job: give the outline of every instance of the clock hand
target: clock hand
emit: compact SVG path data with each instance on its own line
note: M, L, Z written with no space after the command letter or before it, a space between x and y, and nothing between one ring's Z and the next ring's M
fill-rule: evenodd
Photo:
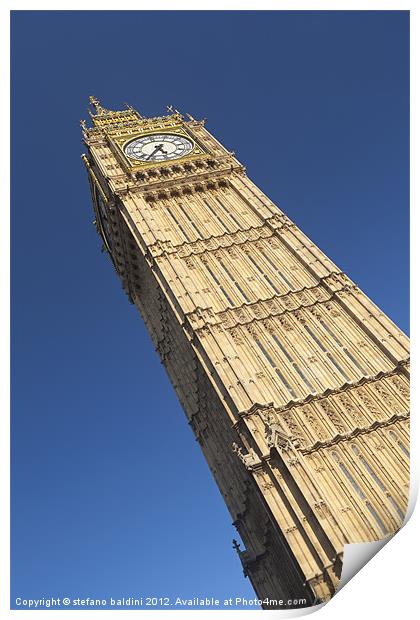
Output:
M158 145L146 159L149 160L154 156L156 152L160 150L161 146L162 145Z
M167 153L163 148L163 144L158 144L160 145L156 146L152 153L145 159L149 160L159 151L161 151L163 154L167 155Z

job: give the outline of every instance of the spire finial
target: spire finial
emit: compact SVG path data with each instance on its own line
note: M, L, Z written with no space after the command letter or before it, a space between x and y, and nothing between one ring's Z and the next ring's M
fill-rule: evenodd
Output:
M110 111L101 105L99 100L93 96L90 96L89 99L90 104L95 108L96 115L101 115L108 114Z
M167 111L171 113L172 114L176 114L182 117L182 115L177 109L172 106L174 105L167 105L166 107Z

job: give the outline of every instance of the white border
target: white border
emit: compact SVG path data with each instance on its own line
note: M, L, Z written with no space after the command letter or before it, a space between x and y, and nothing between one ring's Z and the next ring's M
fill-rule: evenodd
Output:
M418 228L418 153L418 116L414 112L420 109L418 90L418 55L419 45L418 10L415 2L383 1L362 1L346 2L339 0L273 1L223 1L201 2L199 6L190 1L164 0L149 1L121 0L118 4L105 0L75 1L58 4L51 1L38 2L24 1L11 2L5 1L0 8L0 35L3 87L3 95L0 99L2 130L2 153L1 166L2 178L0 186L2 210L1 237L1 271L3 290L10 291L9 270L9 238L10 220L9 216L10 192L9 175L10 171L9 154L10 133L9 124L10 107L9 102L10 91L9 14L10 10L174 10L411 10L411 168L414 172L411 179L411 203L414 207L411 213L412 265L419 264L419 244L414 235ZM336 618L337 614L344 620L360 613L365 617L381 614L410 618L415 614L417 593L417 560L414 548L416 527L420 520L418 510L403 531L394 537L379 554L370 561L366 567L351 580L351 585L344 588L321 612L323 618ZM0 477L5 496L2 503L1 520L0 608L1 618L21 614L21 611L9 610L10 575L9 570L9 429L8 413L10 404L9 383L9 304L3 301L1 322L3 350L0 371L2 407L2 464ZM286 617L301 615L300 611L195 611L189 611L189 618L206 613L208 617L221 618L222 613L231 619L247 613L247 618L267 616ZM412 425L412 490L410 500L410 512L412 512L418 487L418 470L419 427L413 415ZM112 614L110 610L86 611L46 611L48 619L53 620L63 613L70 617L78 618ZM412 332L414 377L412 383L412 409L416 414L418 399L415 362L416 358L417 323L412 322ZM131 618L153 614L154 620L162 614L179 614L185 611L123 611ZM419 310L417 292L412 276L411 312L414 317Z

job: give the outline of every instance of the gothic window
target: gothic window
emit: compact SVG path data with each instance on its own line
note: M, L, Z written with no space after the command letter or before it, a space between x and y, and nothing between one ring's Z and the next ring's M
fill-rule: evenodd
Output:
M209 203L208 201L203 198L203 201L207 207L213 215L218 221L225 231L225 232L229 232L229 230L226 225L213 208Z
M291 284L291 283L286 277L278 268L278 266L273 263L273 262L264 251L260 249L261 254L277 273L281 279L285 282L289 289L293 291L296 290L295 286Z
M227 299L231 306L235 306L235 304L231 297L228 294L214 273L210 267L206 264L205 266L212 278L216 283L225 297Z
M400 508L395 500L387 490L385 486L376 474L359 449L355 444L352 444L351 448L371 477L379 487L386 496L389 502L391 503L401 519L404 520L404 515Z
M168 208L166 212L172 220L177 228L179 228L187 241L189 242L193 241L191 239L185 230L182 226L176 219L173 214L170 208Z
M240 223L235 217L225 206L219 199L218 197L215 197L215 199L221 207L223 210L238 227L240 229L244 228L243 227Z
M389 431L389 435L394 442L397 443L402 452L409 458L410 456L409 452L402 441L397 435L394 431Z
M294 390L290 384L284 376L280 371L272 358L258 338L254 338L255 342L262 353L276 373L290 394L293 398L297 399L297 396Z
M331 362L342 375L348 383L350 379L339 363L336 360L332 354L325 348L321 342L308 326L304 323L304 328L318 346L328 358Z
M189 215L187 211L186 211L181 203L178 203L178 205L181 210L189 222L196 232L198 236L198 238L202 238L202 235L200 231L197 227L194 222Z
M310 382L304 374L297 363L293 359L281 343L278 337L274 334L272 334L272 338L276 343L285 356L292 365L293 367L310 391L311 393L315 394L316 391Z
M250 299L249 298L227 268L226 267L223 262L220 258L216 257L219 263L229 278L233 283L239 291L245 300L246 302L250 303Z
M274 284L267 274L265 274L258 264L249 253L247 256L250 262L256 267L259 272L267 281L276 294L280 295L281 293L277 287Z
M344 352L358 369L364 376L367 376L367 372L358 362L355 358L341 342L335 335L326 323L322 319L318 319L320 323L323 328L333 339L336 343Z
M359 496L370 512L384 534L388 534L388 531L382 520L372 505L367 498L365 494L362 489L356 481L340 457L337 452L333 451L331 454L334 460L339 466L341 470L351 484L353 488Z

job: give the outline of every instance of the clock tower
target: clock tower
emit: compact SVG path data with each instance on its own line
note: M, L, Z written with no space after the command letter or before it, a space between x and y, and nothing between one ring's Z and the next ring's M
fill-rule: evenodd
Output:
M244 166L205 127L205 123L170 108L167 115L146 119L132 108L111 112L91 96L92 128L81 122L87 154L82 156L88 172L98 233L129 299L139 310L232 517L244 548L233 541L244 571L265 609L307 606L332 597L340 580L344 543L378 540L400 529L406 512L409 486L409 378L408 337L248 178Z

